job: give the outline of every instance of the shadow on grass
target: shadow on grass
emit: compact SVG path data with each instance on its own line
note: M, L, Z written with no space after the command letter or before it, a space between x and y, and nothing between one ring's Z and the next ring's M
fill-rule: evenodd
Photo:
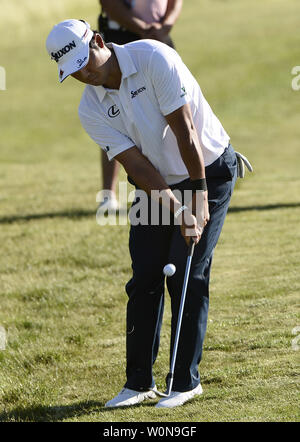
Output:
M294 202L290 203L282 203L265 205L257 206L259 205L251 206L246 206L238 207L240 206L233 207L229 207L229 208L228 212L235 213L250 211L263 211L283 209L298 208L300 207L300 202Z
M0 413L0 422L58 422L80 416L89 414L94 412L103 413L111 412L114 410L123 409L122 407L118 408L105 408L103 402L91 401L85 401L69 405L46 406L38 405L30 407L17 407L10 411ZM143 406L143 407L154 406L156 402L155 401L134 405L135 408Z
M76 404L69 405L55 406L46 406L38 405L30 407L25 408L21 407L17 407L11 411L5 412L0 413L0 422L17 421L52 422L58 422L64 419L82 415L90 412L96 409L104 409L104 404L99 402L93 401L88 401L86 402L80 402Z
M92 216L96 217L96 210L91 210L75 209L73 210L64 211L56 212L49 212L37 214L15 215L0 217L0 224L8 224L16 222L25 222L33 220L39 220L51 218L63 218L76 219L92 217ZM300 207L300 202L296 202L294 203L283 203L273 204L258 206L259 205L251 206L243 206L229 207L228 213L235 213L251 211L263 211L296 208ZM130 207L126 208L123 208L116 212L117 216L127 216Z
M15 215L0 217L0 224L8 224L16 222L25 222L33 220L39 220L55 218L63 218L76 219L92 217L96 217L96 210L92 210L74 209L75 210L70 210L55 212L50 212L33 214ZM127 216L129 209L124 208L116 211L116 216L123 216L123 215Z

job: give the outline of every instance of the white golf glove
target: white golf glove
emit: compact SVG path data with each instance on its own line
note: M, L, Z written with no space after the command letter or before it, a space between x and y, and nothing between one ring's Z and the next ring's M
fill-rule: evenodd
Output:
M247 168L251 173L253 170L252 166L250 163L247 158L240 153L236 151L235 150L237 162L237 176L241 178L244 178L245 174L245 164Z

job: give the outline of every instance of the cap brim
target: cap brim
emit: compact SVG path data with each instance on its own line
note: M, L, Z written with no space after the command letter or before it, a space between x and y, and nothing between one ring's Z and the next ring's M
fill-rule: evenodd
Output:
M89 34L86 40L86 44L84 48L80 51L70 60L64 63L58 63L58 74L60 83L62 83L67 77L76 72L80 70L88 64L89 58L89 43L93 36L93 32L89 29Z

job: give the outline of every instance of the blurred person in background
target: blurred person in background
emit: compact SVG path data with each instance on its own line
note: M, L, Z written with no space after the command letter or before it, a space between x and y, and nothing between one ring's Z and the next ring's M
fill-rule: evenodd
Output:
M170 36L170 32L180 14L182 6L182 0L99 0L101 7L101 12L98 18L98 27L106 42L111 42L122 45L136 40L145 39L152 39L160 41L174 48L174 44ZM98 210L98 215L110 209L118 209L118 202L116 196L116 188L119 169L119 163L115 160L109 161L105 152L101 151L102 185L105 191L100 198L100 202Z

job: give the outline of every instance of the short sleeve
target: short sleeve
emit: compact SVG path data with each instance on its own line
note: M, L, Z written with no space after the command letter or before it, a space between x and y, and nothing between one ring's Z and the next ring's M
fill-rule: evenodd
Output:
M159 105L161 111L163 115L168 115L190 101L185 79L186 77L184 71L185 67L179 55L172 49L167 47L165 48L160 47L160 48L153 52L148 69Z
M136 145L129 137L128 137L109 125L103 117L99 113L91 112L90 110L88 115L83 111L79 107L79 117L82 125L85 130L88 134L107 154L109 160L112 160L115 156L124 151Z

